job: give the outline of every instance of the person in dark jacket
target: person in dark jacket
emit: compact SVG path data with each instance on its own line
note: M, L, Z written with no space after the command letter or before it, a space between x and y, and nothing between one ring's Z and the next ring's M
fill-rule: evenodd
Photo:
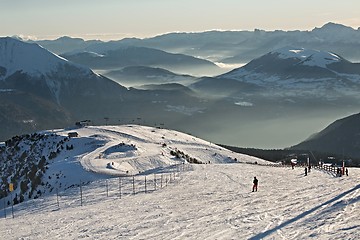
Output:
M307 167L305 167L305 176L307 176Z
M257 191L258 181L258 180L255 176L253 182L253 187L252 192Z

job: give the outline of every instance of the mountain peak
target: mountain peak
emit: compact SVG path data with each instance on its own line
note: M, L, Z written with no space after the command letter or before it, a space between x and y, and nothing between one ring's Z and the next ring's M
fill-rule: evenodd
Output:
M353 78L358 79L359 71L356 65L333 53L329 52L301 48L285 47L271 52L258 58L253 60L246 65L240 68L232 70L232 71L220 76L227 78L239 79L239 80L258 84L261 86L273 86L276 81L279 85L288 87L289 88L297 88L304 89L303 80L306 79L313 83L306 86L312 86L308 89L310 93L313 89L314 85L319 86L318 82L315 84L314 79L323 79L323 89L327 89L328 80L334 81L338 83L337 78L340 74L355 74ZM293 81L298 82L297 85Z
M65 41L82 42L85 42L85 40L81 38L76 38L68 36L63 36L58 38L54 41L66 42Z
M328 64L330 64L342 61L342 58L334 53L316 50L300 48L286 47L270 52L270 54L277 55L279 58L284 59L296 59L300 60L300 64L306 65L309 66L316 66L325 68Z
M48 74L52 72L57 69L57 67L68 64L67 60L57 55L52 53L35 43L28 43L9 37L0 38L0 66L5 68L6 72L0 78L4 78L8 77L18 71L32 75L39 76ZM89 72L90 70L83 67L82 66L82 70Z
M340 31L341 32L345 31L347 32L354 31L356 30L351 27L336 23L330 22L327 23L322 26L323 27L317 28L317 27L312 30L314 32L336 32Z
M354 30L354 29L348 26L343 25L341 24L330 22L329 22L325 24L320 28L324 29L328 29L326 30L333 29L349 29Z

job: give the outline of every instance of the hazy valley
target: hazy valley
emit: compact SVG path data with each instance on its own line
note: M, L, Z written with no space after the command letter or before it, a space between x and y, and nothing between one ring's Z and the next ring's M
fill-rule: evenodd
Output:
M187 33L168 34L144 39L126 39L108 42L94 41L65 37L56 40L38 41L44 48L52 51L77 64L70 66L85 66L110 79L94 74L85 77L99 79L96 93L90 93L94 87L88 89L70 78L77 78L64 67L51 70L52 75L39 69L29 73L20 68L13 75L5 74L6 80L3 75L2 97L4 99L2 120L7 127L1 134L3 141L15 134L20 134L39 129L68 126L79 120L90 119L95 124L111 123L115 124L136 122L151 125L161 124L167 127L192 133L214 142L245 147L270 148L281 148L295 145L326 126L337 119L357 113L359 104L359 65L346 59L357 59L360 54L356 53L359 31L342 25L330 23L310 31L255 31ZM24 111L26 103L9 101L15 92L19 94L28 94L27 99L32 98L33 106ZM217 66L220 63L247 64L231 71ZM44 82L46 90L32 89L33 81ZM46 107L42 107L43 113L34 112L35 107L46 102ZM3 57L4 64L8 61L17 61L6 53ZM43 65L44 59L38 58L34 68ZM333 31L339 31L337 38L331 38ZM238 55L249 57L244 60L237 59ZM121 85L115 86L110 80L117 81ZM250 54L245 48L258 51ZM18 115L13 109L22 109ZM106 90L105 84L112 90ZM56 111L62 112L56 117ZM318 42L323 42L320 49ZM356 51L349 51L350 46ZM282 41L274 41L280 37Z

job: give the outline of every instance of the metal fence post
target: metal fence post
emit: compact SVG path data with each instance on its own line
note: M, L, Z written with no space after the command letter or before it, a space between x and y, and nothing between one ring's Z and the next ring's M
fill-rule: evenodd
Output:
M154 174L154 191L156 191L156 174Z
M161 174L161 188L163 188L163 174Z
M58 208L60 208L59 205L59 199L58 188L56 189L57 199L57 204Z
M145 193L147 193L147 180L145 175Z
M119 177L119 197L121 200L121 177Z
M13 207L14 203L12 196L12 190L11 192L11 201L12 205L11 203L12 211L12 218L14 218L14 211Z
M133 195L135 195L135 184L134 175L133 177L133 182L132 180L133 184Z
M4 197L4 218L6 218L6 202Z
M82 192L82 183L80 179L80 193L81 207L83 205Z
M108 180L106 178L106 189L107 197L109 197L108 184Z

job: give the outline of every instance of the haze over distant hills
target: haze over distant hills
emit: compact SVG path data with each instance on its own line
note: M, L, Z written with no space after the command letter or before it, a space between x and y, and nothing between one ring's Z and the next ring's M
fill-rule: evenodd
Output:
M246 63L273 50L288 46L303 47L309 49L315 49L335 52L347 59L356 62L360 61L360 29L355 29L340 24L332 23L328 23L321 27L317 27L310 31L284 31L280 30L272 31L267 31L256 29L253 31L213 31L193 33L171 33L149 38L142 39L134 38L128 38L116 41L100 42L85 41L80 44L79 40L75 41L67 38L62 38L57 40L63 47L56 44L56 41L39 41L38 43L51 51L59 54L74 51L87 51L99 53L103 53L108 51L130 46L145 47L159 49L173 53L180 53L188 55L195 56L210 60L214 62L221 62L230 64L237 63Z
M134 86L152 84L175 83L179 83L186 84L194 82L196 78L192 76L188 75L180 74L176 74L168 70L162 68L143 66L128 66L130 67L125 67L121 69L105 72L103 74L108 77L118 82L123 85L128 86Z
M118 119L135 119L141 116L148 121L157 122L150 116L157 116L167 114L161 120L170 122L172 118L177 118L178 112L172 111L180 102L180 106L197 101L191 96L182 91L146 91L126 88L111 80L95 73L87 67L70 62L50 52L36 44L30 44L11 38L0 38L0 91L1 105L0 124L4 127L0 129L1 140L5 140L13 135L26 133L41 129L71 126L77 121L85 119L90 119L95 122L97 121L104 122L103 118Z
M138 66L156 67L165 68L171 71L182 73L200 75L206 75L206 73L214 75L222 72L217 65L209 61L182 54L174 54L165 52L161 50L153 49L145 47L135 47L131 46L108 51L103 53L89 52L84 52L68 54L62 54L63 57L71 61L85 65L93 69L102 70L117 70L125 67Z
M31 40L28 42L35 42L47 49L50 50L55 53L59 54L67 52L76 51L87 48L87 47L98 43L102 43L102 41L98 40L90 40L86 41L80 38L74 38L66 36L64 36L54 40L43 40L35 41Z
M321 121L326 125L338 118L358 112L360 101L359 97L360 83L360 64L352 63L334 53L301 48L286 47L272 51L250 62L246 65L218 77L200 80L190 86L203 94L205 92L213 96L220 96L240 106L249 108L258 112L254 120L263 119L257 126L261 133L272 135L277 139L283 136L291 141L289 136L281 135L285 132L291 132L295 134L296 130L303 131L313 127ZM272 132L266 126L272 126Z
M87 70L99 84L112 86L108 94L100 95L106 90L96 91L99 97L86 101L82 96L90 97L86 86L64 87L77 81L64 81L59 73L49 75L45 73L38 76L45 82L57 86L44 88L50 97L46 98L34 94L34 90L25 91L28 85L26 78L33 79L35 74L26 74L16 80L25 82L22 93L38 97L26 102L40 102L52 109L63 112L59 118L45 122L53 124L60 120L64 128L64 116L68 124L83 119L89 119L104 124L106 119L114 125L139 119L151 125L162 123L168 127L190 133L218 143L248 147L263 147L268 148L287 147L295 144L337 119L358 112L359 106L359 65L350 61L343 55L331 49L323 51L298 45L299 41L313 42L321 38L324 46L330 43L346 48L353 44L357 45L357 39L350 38L346 40L343 36L357 36L358 30L335 24L328 24L320 28L305 32L297 31L293 32L275 31L234 32L174 33L147 39L127 39L105 43L101 42L90 43L86 41L76 40L81 46L77 51L72 44L72 53L62 54L67 58L84 56L84 64L110 69L102 70L105 75L129 86L143 85L140 90L133 87L127 89L104 77L93 72L86 67L71 63L68 59L61 59L71 65ZM226 59L226 52L234 57L241 46L248 51L257 51L265 48L256 48L272 38L271 51L259 55L244 66L227 73L215 76L197 77L169 72L169 67L180 65L195 69L203 63L208 66L216 67L213 63L189 56L168 53L155 48L157 44L168 51L177 45L177 52L197 51L207 55L207 59ZM8 128L14 130L14 124L18 126L17 131L26 123L33 122L35 112L28 117L6 118ZM55 97L65 89L75 89L71 98L77 104L72 104L60 97L58 102ZM18 105L13 94L0 94L7 101L11 101L12 106ZM335 39L324 41L334 29L342 34ZM3 116L15 116L16 112L8 110L17 108L4 107L9 113ZM1 71L3 75L10 70L4 65ZM45 66L49 63L37 62L34 66ZM9 93L10 86L3 87L1 91ZM48 110L46 117L55 115L53 110ZM36 124L37 129L48 125ZM156 67L159 63L164 64L163 68ZM34 111L35 107L29 107L27 111ZM26 112L24 106L18 112ZM275 36L281 36L281 42ZM26 57L27 61L31 61L31 57ZM42 72L41 67L35 71ZM61 74L70 73L66 70ZM62 41L70 40L64 37ZM12 61L10 57L5 61Z

